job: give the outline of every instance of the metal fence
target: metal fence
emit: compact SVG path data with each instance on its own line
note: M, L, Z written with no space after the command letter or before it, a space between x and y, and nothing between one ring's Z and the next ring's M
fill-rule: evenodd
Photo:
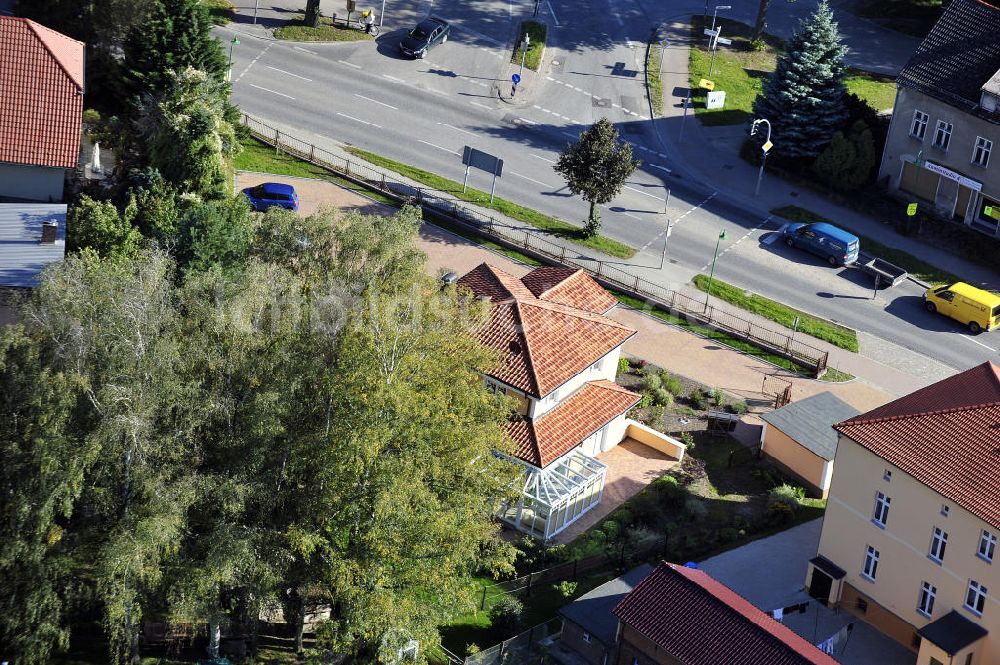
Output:
M580 256L579 252L549 240L539 231L508 223L441 193L400 181L399 176L359 161L349 159L292 136L244 113L240 119L254 137L282 151L329 170L406 203L420 205L426 211L467 227L504 245L516 248L546 261L583 270L605 285L642 300L647 307L660 309L683 318L689 322L717 329L795 362L809 369L818 377L827 367L828 353L796 338L794 334L764 326L731 311L697 300L677 291L660 286L605 261Z
M562 622L559 617L537 625L498 644L474 654L467 656L464 660L464 665L523 665L534 662L541 662L545 654L545 650L541 648L541 644L558 635L561 630Z

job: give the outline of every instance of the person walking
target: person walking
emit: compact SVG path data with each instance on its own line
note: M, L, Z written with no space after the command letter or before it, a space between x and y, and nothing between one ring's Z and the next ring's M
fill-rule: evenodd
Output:
M364 15L365 30L366 34L371 34L375 21L374 14L374 10L365 10Z

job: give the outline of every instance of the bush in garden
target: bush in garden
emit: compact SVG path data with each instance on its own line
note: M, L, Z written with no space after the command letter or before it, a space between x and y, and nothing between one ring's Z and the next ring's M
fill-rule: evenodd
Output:
M708 508L700 499L694 498L689 498L685 503L684 511L688 518L693 522L697 522L702 521L707 518L708 512Z
M523 603L518 599L513 596L507 595L503 595L491 608L489 614L492 626L505 632L515 632L520 625L524 609Z
M645 388L647 391L655 393L656 391L661 389L662 383L660 376L656 374L647 374L644 381Z
M733 403L729 405L732 412L738 415L744 415L748 413L749 408L746 401L742 400Z
M655 491L647 490L638 494L629 501L629 505L636 525L646 525L655 524L658 520L660 516L660 497Z
M658 494L661 501L670 504L674 503L681 494L681 489L677 478L669 475L663 475L651 484L651 488Z
M693 436L690 432L682 432L679 437L680 441L686 447L686 452L691 453L695 448L695 442Z
M578 582L565 580L553 585L553 589L565 598L568 599L572 598L576 591L578 586Z
M630 369L630 364L628 358L621 357L618 362L617 377L627 373Z
M724 406L726 402L726 398L724 394L721 390L717 389L712 389L709 394L712 401L716 407L720 407Z
M790 523L794 518L794 510L786 503L782 501L773 501L769 506L766 515L767 520L771 523L777 525L782 525Z
M676 377L672 375L667 371L663 370L660 375L660 377L663 387L675 397L680 396L684 393L684 387L681 381Z
M702 410L706 409L707 401L705 394L700 388L696 388L691 391L688 398L692 407L698 410Z
M673 395L663 387L661 387L652 391L654 402L658 405L665 406L669 406L673 404Z
M665 407L661 405L657 404L650 409L649 416L647 424L657 430L662 430L663 426L663 420L665 413Z
M647 408L653 404L654 398L651 392L644 392L637 406L639 408Z
M481 648L475 643L469 643L466 647L466 655L471 656L477 654L481 652Z
M620 527L624 528L633 525L635 522L635 517L630 507L626 504L621 506L613 512L611 516Z

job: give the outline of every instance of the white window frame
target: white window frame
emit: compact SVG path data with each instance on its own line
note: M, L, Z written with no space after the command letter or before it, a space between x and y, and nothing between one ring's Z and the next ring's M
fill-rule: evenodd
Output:
M976 142L972 153L971 163L984 168L988 167L991 152L993 145L993 141L977 135Z
M948 534L940 528L934 527L932 531L932 538L928 554L929 558L939 564L943 562L943 557L946 550L948 539Z
M981 533L977 556L985 561L992 563L995 555L998 543L998 535L984 529Z
M582 638L583 642L587 644L591 644L591 635L588 631L584 630L582 632Z
M861 575L864 578L870 581L874 582L877 574L877 569L881 553L872 546L868 545L866 550L864 563Z
M872 522L881 527L885 528L887 524L887 519L891 502L891 498L881 492L877 492L872 517Z
M986 599L988 595L988 590L985 586L978 582L970 579L963 606L968 610L977 616L981 616L984 608ZM970 599L973 601L970 605Z
M923 580L918 601L917 612L929 618L933 612L933 608L936 597L936 587Z
M948 517L950 512L950 507L946 504L942 504L940 514L944 517Z
M919 110L914 110L913 116L911 121L910 136L923 141L926 134L926 129L929 122L929 115Z
M943 151L948 151L952 134L954 128L953 123L948 122L939 119L937 122L934 137L932 142L932 146Z
M891 482L892 475L892 471L888 469L884 469L883 476L883 480L887 482Z

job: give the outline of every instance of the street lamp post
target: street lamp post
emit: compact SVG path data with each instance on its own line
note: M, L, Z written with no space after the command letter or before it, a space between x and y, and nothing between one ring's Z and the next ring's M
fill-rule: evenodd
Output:
M719 10L729 10L733 8L728 5L716 5L713 15L712 27L711 28L713 32L716 27L717 14Z
M231 81L232 69L233 50L234 46L240 44L240 42L237 36L234 36L230 43L230 49L227 72L227 81Z
M678 143L683 143L684 128L687 114L689 106L691 99L690 94L683 99L683 110L682 121L679 134Z
M719 234L711 267L705 303L703 313L707 312L712 285L714 277L714 273L716 262L718 257L721 240L728 238L724 228Z
M667 221L667 225L664 237L664 242L661 257L660 270L662 270L664 266L668 243L669 238L670 238L673 226L668 219Z
M771 134L771 123L765 118L753 120L751 131L751 136L755 135L758 127L760 123L765 123L767 127L767 138L761 147L762 151L762 162L759 170L758 177L755 189L755 197L759 196L760 189L767 156L769 151L773 145L770 140Z
M523 74L523 70L527 51L530 45L530 40L529 36L526 32L522 44L522 56L520 65L519 76Z

